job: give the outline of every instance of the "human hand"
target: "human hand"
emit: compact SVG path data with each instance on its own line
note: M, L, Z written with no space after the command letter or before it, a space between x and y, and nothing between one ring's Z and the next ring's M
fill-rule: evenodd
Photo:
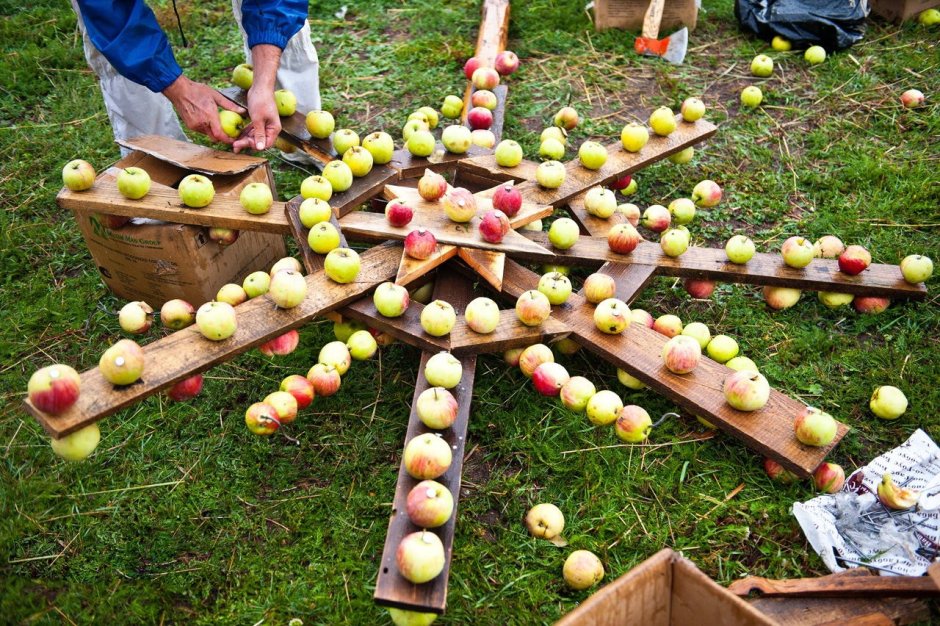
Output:
M276 139L281 129L280 119L274 98L273 89L253 85L249 90L247 95L248 113L251 121L245 128L240 136L233 144L233 150L237 153L244 149L260 151L273 146Z
M162 92L170 100L185 126L191 130L204 134L216 141L228 144L234 144L234 139L225 134L222 130L218 112L219 107L245 115L245 109L232 102L207 85L193 81L182 75Z

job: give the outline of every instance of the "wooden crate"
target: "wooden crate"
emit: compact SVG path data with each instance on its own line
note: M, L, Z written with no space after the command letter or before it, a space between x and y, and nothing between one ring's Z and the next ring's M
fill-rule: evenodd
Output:
M940 0L870 0L871 9L871 13L881 17L889 21L899 22L915 18L923 11L932 8L940 6Z

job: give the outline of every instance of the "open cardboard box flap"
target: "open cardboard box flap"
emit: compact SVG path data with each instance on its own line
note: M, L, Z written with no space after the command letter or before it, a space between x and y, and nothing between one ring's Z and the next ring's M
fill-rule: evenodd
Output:
M221 151L191 143L154 135L146 135L124 140L117 140L118 144L126 148L143 152L160 160L187 170L195 171L209 175L219 174L228 175L239 174L264 164L266 160L261 158Z

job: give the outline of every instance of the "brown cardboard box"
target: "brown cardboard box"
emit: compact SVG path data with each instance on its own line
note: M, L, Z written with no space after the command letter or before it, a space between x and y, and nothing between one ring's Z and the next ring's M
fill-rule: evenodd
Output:
M596 29L600 31L615 28L637 31L641 30L646 11L649 6L649 0L594 0L594 20ZM693 31L697 20L697 9L695 0L665 0L660 28L660 37L667 35L672 31L685 26Z
M922 11L932 8L940 6L940 0L870 0L871 12L889 21L900 22L909 19L916 18Z
M230 282L240 283L247 274L257 270L266 270L287 252L281 235L242 230L235 243L224 247L210 240L206 227L167 223L130 223L116 229L109 229L97 212L76 207L73 202L72 210L83 237L105 283L115 295L128 300L143 300L157 309L168 299L181 298L197 306L212 299L223 284ZM217 196L238 196L242 187L251 182L266 182L274 189L273 177L266 160L214 150L161 137L142 137L124 144L135 151L114 165L121 168L133 165L144 168L155 183L174 187L186 175L196 172L209 176L213 181ZM94 189L82 193L92 194Z

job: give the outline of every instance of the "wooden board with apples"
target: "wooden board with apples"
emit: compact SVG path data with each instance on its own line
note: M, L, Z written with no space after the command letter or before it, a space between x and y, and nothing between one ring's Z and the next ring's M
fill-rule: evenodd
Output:
M285 212L291 229L291 233L298 245L304 267L307 272L312 274L323 269L323 263L325 255L316 254L306 242L310 231L300 220L299 209L304 200L301 196L297 196L285 204ZM340 235L340 247L349 247L335 214L330 217L330 222L336 227Z

